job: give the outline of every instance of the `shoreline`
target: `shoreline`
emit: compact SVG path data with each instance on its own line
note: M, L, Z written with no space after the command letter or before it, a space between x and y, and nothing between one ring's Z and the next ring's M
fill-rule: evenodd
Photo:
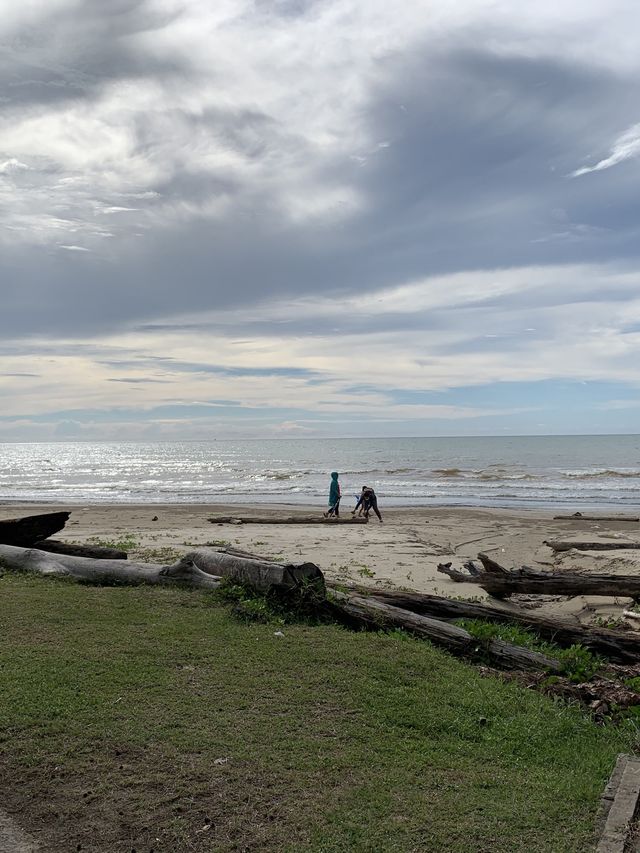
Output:
M245 512L256 515L276 515L283 510L290 512L293 508L300 514L321 516L327 507L322 502L292 503L284 501L272 502L250 501L243 502L229 501L203 501L199 502L171 501L166 502L116 501L109 502L69 501L10 500L0 499L0 519L8 509L35 508L43 512L53 512L63 510L74 512L86 510L112 512L131 510L137 513L147 510L162 510L181 513L217 513L221 515L231 515ZM382 514L394 517L408 513L421 515L457 512L464 514L482 513L512 516L517 516L524 513L550 519L557 511L557 507L528 506L524 507L491 506L467 504L441 504L435 505L413 504L380 504ZM596 508L572 505L566 512L589 513ZM351 509L344 508L340 514L345 517L351 514ZM612 510L611 506L597 508Z
M179 507L198 509L204 507L218 507L229 513L233 508L244 510L258 509L262 510L295 509L305 513L324 512L325 506L321 497L316 502L257 500L236 500L182 501L178 500L160 501L123 500L103 501L72 499L65 501L57 499L0 498L0 513L7 507L45 507L55 511L59 508L75 508L89 506L109 508L142 507L160 508ZM398 503L399 498L383 498L384 508L389 512L409 510L434 511L442 510L461 511L495 511L516 514L524 513L559 514L570 514L578 512L585 514L608 512L613 515L640 515L640 503L621 504L612 502L595 503L574 501L562 503L547 501L505 504L497 503L488 504L456 502L442 503ZM345 514L352 510L344 508Z

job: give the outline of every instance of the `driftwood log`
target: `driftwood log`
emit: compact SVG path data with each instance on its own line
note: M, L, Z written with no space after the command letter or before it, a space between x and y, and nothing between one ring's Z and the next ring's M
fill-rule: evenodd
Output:
M356 587L356 592L393 606L419 614L445 620L451 620L463 618L487 620L507 624L516 624L533 630L542 637L549 639L562 646L581 644L596 653L605 655L610 659L621 663L636 662L640 659L640 633L584 626L576 622L547 616L517 608L513 605L495 605L418 593L374 588Z
M59 554L65 554L71 556L76 556L87 557L95 559L107 559L126 560L128 557L127 552L117 549L94 545L80 544L73 544L51 539L47 539L43 541L34 543L33 547L39 550Z
M241 583L247 583L259 591L266 592L273 590L285 591L312 585L318 593L324 593L325 589L324 575L317 565L311 562L293 563L285 563L248 556L240 556L213 549L199 549L185 556L190 559L203 571L211 574L229 578Z
M565 572L547 572L525 567L507 570L485 554L479 553L478 558L482 564L482 571L470 563L465 564L468 573L452 568L450 563L437 565L438 571L447 575L455 581L476 583L496 598L504 598L516 593L569 595L567 596L584 595L619 596L640 598L640 575L621 575L601 573L582 574Z
M49 537L63 529L70 516L70 511L40 514L11 519L0 520L0 544L14 545L20 547L29 547L40 541Z
M332 590L331 597L331 604L335 613L349 623L380 630L382 628L401 628L415 635L429 640L455 653L463 655L475 655L481 650L496 664L503 668L545 670L559 673L562 668L558 661L536 652L494 638L482 644L468 632L462 628L428 616L418 615L369 597Z
M270 524L274 525L285 524L318 524L333 525L356 524L367 524L367 519L363 517L325 518L321 516L295 516L271 516L263 517L257 516L253 517L249 516L223 516L211 517L207 520L214 524L234 524L238 525L245 524Z
M319 568L312 563L294 564L283 564L242 558L218 552L212 549L202 549L191 552L172 565L147 564L121 560L98 559L49 553L34 549L27 549L0 544L0 568L13 571L38 573L45 575L70 577L80 581L94 583L151 584L179 584L208 589L219 587L223 577L249 584L261 592L292 590L304 584L311 584L324 589L324 578Z
M508 624L517 624L533 630L542 637L556 642L559 646L583 645L595 653L606 655L610 660L622 663L637 662L640 658L640 633L633 631L618 631L609 629L584 626L575 621L550 617L522 609L512 604L489 604L400 590L388 590L351 584L348 588L350 594L376 600L399 609L445 621L466 618L480 619ZM270 558L227 546L223 552L250 559L270 560ZM341 584L339 588L329 585L328 589L335 602L344 594L345 586ZM464 576L464 580L469 581L470 577ZM639 620L640 614L633 614ZM476 572L480 571L471 563Z
M595 540L546 540L542 543L546 545L556 552L561 552L568 551L572 549L594 551L636 549L640 549L640 542L628 540Z
M621 522L640 522L640 517L634 516L608 516L584 515L579 512L569 515L560 515L552 516L554 520L590 521Z

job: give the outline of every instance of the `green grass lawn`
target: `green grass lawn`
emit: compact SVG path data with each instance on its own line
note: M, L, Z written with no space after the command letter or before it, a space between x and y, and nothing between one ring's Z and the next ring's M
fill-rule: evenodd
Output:
M0 651L0 795L4 806L51 851L165 852L196 851L452 851L456 852L592 851L596 803L619 751L632 750L636 734L631 728L597 727L578 710L558 704L532 691L480 676L476 670L425 643L396 634L354 633L335 625L285 625L283 638L274 635L278 625L238 623L211 593L155 588L93 587L40 578L6 575L0 579L2 645Z

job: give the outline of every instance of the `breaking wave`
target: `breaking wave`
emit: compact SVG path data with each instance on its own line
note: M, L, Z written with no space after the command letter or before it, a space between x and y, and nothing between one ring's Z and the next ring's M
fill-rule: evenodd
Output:
M515 470L499 469L495 466L489 466L479 470L471 469L463 469L455 467L432 469L432 474L438 475L439 479L458 479L473 480L491 482L497 482L517 480L535 480L539 477L534 474Z
M616 478L629 479L640 478L640 470L627 470L606 469L594 471L566 471L562 472L563 476L572 479L581 479L610 478Z

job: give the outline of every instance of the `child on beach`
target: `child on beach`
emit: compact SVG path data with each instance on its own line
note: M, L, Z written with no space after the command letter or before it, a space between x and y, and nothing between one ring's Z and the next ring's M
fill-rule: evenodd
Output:
M339 507L341 495L340 486L338 480L339 475L338 472L331 472L331 479L328 504L329 508L328 511L323 514L325 518L332 517L339 517Z
M368 487L363 486L360 494L357 498L357 502L351 515L356 515L356 514L360 517L362 516L365 510L365 504L364 499L366 491Z
M373 488L365 486L362 490L356 506L352 512L354 516L359 507L361 515L364 509L364 517L368 520L370 511L373 510L382 524L382 518L377 503L377 497Z

